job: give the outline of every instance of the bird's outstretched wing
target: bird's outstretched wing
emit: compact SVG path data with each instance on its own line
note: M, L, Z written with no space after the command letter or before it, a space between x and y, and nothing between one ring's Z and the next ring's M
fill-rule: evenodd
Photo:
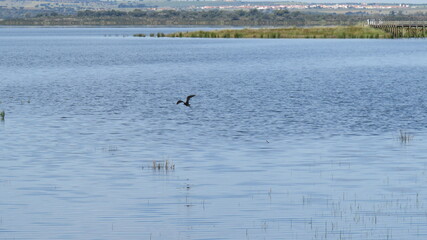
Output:
M181 101L180 99L179 102L178 100L176 104L183 103L182 99Z
M186 102L189 103L189 100L193 97L197 95L190 95L188 96L187 97Z

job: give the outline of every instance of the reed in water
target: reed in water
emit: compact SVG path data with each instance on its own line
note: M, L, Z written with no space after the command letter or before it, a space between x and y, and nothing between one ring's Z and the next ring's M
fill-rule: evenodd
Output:
M298 28L295 27L291 28L260 28L256 29L252 28L238 29L230 29L206 31L182 32L178 32L164 35L167 37L180 37L203 38L281 38L392 38L391 34L379 29L375 29L370 27L358 26L338 26L336 27L320 27Z

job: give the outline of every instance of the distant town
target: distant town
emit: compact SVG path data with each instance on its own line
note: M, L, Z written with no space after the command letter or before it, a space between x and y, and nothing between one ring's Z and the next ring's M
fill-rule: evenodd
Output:
M247 5L229 6L210 6L198 7L201 9L231 9L235 10L242 9L251 9L266 10L270 9L274 10L283 9L294 9L298 10L309 9L357 9L361 10L372 9L401 9L410 8L410 4L389 4L385 5L371 4L291 4L269 5L255 5L245 4Z
M175 1L171 0L161 1L129 1L81 0L0 0L0 9L42 10L47 10L63 12L69 11L92 10L97 10L126 9L132 10L137 9L160 10L171 9L182 9L187 10L224 9L237 10L241 9L276 10L278 9L313 10L399 10L423 8L427 6L422 5L406 4L369 4L365 3L353 4L308 4L292 2L255 2L230 0L216 1L218 0Z

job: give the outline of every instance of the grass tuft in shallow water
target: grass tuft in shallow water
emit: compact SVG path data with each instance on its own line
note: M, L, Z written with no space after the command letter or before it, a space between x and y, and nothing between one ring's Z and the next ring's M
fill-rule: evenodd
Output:
M5 116L5 112L3 111L1 111L0 114L0 120L4 121Z
M163 161L159 161L153 160L151 165L150 168L156 171L164 170L165 171L174 170L175 168L175 164L172 162L168 160Z
M413 136L407 132L400 130L400 134L398 138L400 142L405 144L410 142L413 138Z

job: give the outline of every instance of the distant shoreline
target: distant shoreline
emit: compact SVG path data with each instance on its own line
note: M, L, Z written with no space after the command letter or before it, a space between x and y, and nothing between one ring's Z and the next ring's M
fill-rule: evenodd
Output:
M245 28L242 26L224 26L202 25L204 26L198 25L0 25L0 28L215 28L222 29ZM264 26L267 27L269 26Z
M255 9L244 11L208 10L204 11L169 10L153 11L143 11L137 9L133 11L114 11L116 10L93 11L87 10L78 12L74 15L62 15L58 13L52 12L41 13L35 16L10 18L12 17L0 19L0 26L35 26L39 27L50 26L61 27L65 26L78 27L92 27L127 26L125 27L140 26L146 27L153 26L159 27L168 26L183 26L187 27L192 26L204 27L209 26L222 26L227 27L231 26L250 27L289 27L293 26L297 27L310 26L352 26L357 24L364 23L369 19L381 19L385 21L425 21L427 17L423 14L417 13L406 15L396 13L390 14L325 14L314 12L308 12L290 11L286 9L271 11L263 11Z
M277 26L272 26L268 25L264 26L258 26L246 25L248 26L232 25L187 25L183 24L179 25L167 24L163 25L147 24L148 25L142 24L91 24L93 25L87 24L74 24L52 25L34 25L30 24L26 25L15 25L1 24L0 22L0 28L73 28L77 27L82 28L226 28L230 29L237 28L277 28Z

